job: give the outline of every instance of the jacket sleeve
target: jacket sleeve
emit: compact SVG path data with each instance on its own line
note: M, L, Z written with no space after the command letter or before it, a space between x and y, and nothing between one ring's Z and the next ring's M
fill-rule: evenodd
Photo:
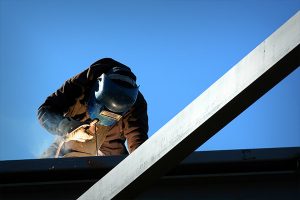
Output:
M71 106L75 103L78 98L82 96L87 89L98 76L105 72L109 70L113 64L118 63L112 59L108 58L104 58L92 64L89 68L77 75L69 79L55 92L49 96L46 100L38 109L38 119L41 125L48 131L53 134L62 136L78 127L83 123L74 119L65 116L65 114Z
M84 72L68 80L55 92L49 96L43 104L39 107L38 112L38 118L41 125L52 134L63 136L65 134L71 131L81 125L82 123L78 121L68 117L64 116L67 111L71 105L75 103L76 99L82 95L83 90L82 88L83 86L78 83L77 79L84 76L86 74L86 70Z
M132 112L127 116L124 119L124 130L123 128L124 135L127 140L128 147L130 154L144 142L148 139L148 134L147 136L148 128L148 121L147 108L147 104L142 94L140 93L139 93L137 101L133 108Z

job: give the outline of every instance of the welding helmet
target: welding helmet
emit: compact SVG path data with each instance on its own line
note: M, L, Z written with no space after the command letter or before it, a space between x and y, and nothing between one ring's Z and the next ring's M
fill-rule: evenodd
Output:
M107 73L103 73L100 77L98 77L92 90L88 103L88 112L91 119L99 119L98 124L105 126L113 126L116 122L120 120L123 115L127 113L134 104L137 98L138 92L138 87L135 81L135 77L129 68L119 67L115 67Z

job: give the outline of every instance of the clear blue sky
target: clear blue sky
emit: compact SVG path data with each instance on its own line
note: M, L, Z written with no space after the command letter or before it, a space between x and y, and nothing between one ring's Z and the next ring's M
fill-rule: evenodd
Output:
M131 67L137 76L141 90L148 102L149 126L150 124L149 137L153 134L239 61L298 11L300 7L300 0L251 0L247 1L233 0L152 0L132 1L60 0L0 0L0 151L0 160L36 158L52 141L53 137L39 125L36 116L38 106L67 79L87 68L92 62L104 57L111 57ZM300 70L299 68L254 104L202 146L199 150L240 149L300 146Z

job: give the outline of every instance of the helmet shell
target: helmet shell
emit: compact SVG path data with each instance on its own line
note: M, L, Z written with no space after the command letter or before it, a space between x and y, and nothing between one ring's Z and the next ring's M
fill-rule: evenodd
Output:
M102 125L114 124L120 117L116 117L117 115L122 116L133 106L136 100L138 95L139 87L135 85L132 87L126 87L121 85L117 83L106 74L102 74L97 80L91 92L91 95L88 104L88 113L92 119L99 119L100 124L103 123ZM128 77L124 77L122 76L117 79L125 79L121 81L129 80ZM112 76L112 78L116 78L116 76ZM111 115L106 113L111 112Z

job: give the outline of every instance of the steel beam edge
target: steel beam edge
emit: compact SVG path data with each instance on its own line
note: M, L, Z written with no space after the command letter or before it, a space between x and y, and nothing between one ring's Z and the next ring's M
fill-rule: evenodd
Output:
M300 63L300 10L297 13L259 45L191 103L167 123L135 151L120 163L82 195L78 198L81 200L102 199L122 199L133 198L146 188L158 178L163 175L210 138L221 129L258 99L293 71L299 67Z

